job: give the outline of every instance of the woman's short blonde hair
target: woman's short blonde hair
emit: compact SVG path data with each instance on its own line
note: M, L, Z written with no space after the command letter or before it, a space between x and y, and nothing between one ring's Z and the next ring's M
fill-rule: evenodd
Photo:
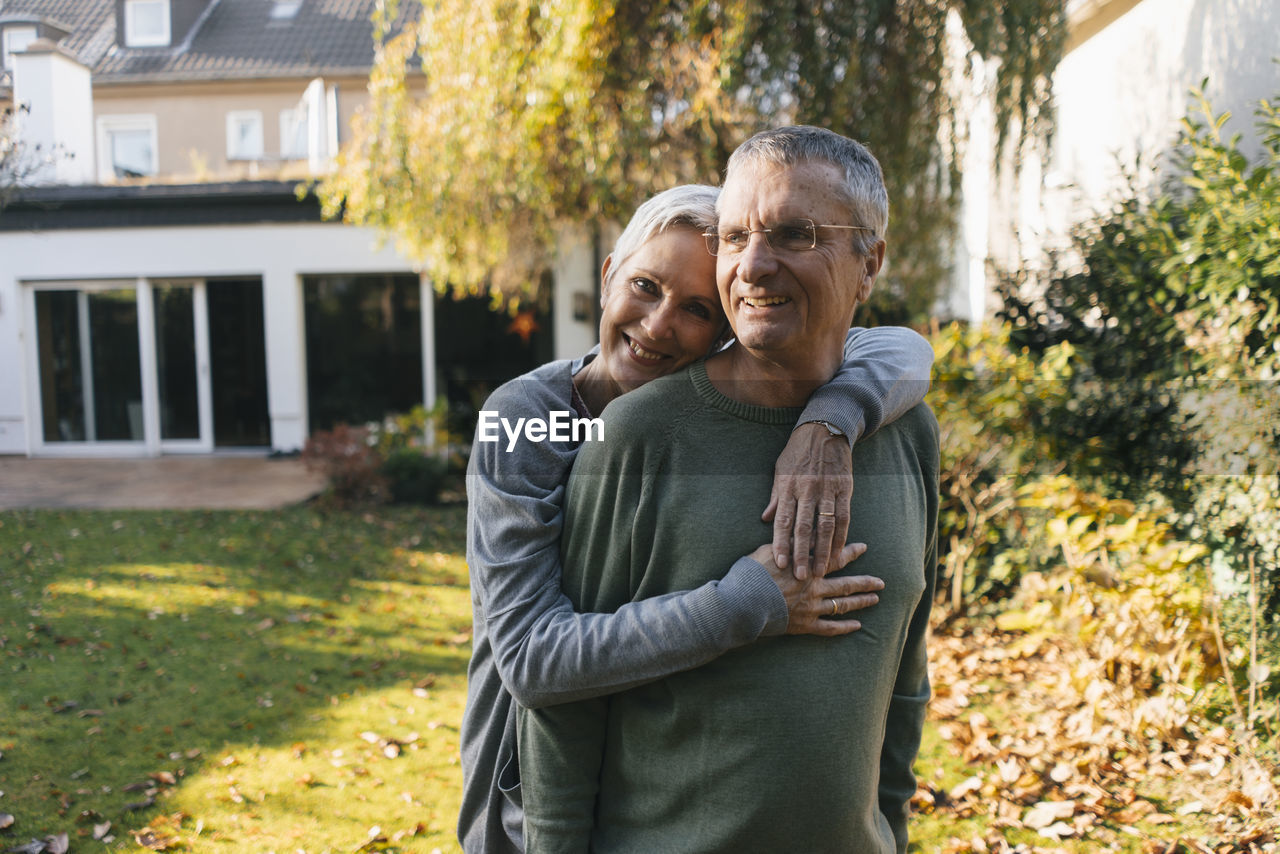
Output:
M680 185L657 194L641 204L617 240L611 253L612 260L608 276L602 285L606 291L611 280L627 259L649 240L673 227L686 225L700 233L715 230L717 224L716 203L720 192L719 188L706 185Z

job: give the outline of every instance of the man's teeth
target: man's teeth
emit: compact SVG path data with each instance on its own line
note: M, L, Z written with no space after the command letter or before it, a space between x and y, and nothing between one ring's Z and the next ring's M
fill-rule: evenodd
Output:
M652 361L656 361L665 358L664 354L648 351L636 344L634 340L628 338L627 342L632 352L639 358Z
M755 307L762 307L774 305L779 305L788 302L788 298L781 296L771 296L773 297L752 298L750 297L744 298L744 302L750 306Z

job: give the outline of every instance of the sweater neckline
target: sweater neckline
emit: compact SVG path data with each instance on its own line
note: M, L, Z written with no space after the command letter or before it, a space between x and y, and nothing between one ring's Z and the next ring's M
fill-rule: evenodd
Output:
M769 407L741 402L729 397L718 390L707 376L705 358L692 363L688 370L690 379L698 395L708 404L740 419L766 424L787 425L794 425L803 412L803 407Z

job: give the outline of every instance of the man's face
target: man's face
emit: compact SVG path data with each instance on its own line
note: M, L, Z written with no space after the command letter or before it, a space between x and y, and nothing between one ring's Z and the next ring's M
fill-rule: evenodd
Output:
M751 233L740 252L721 250L717 258L717 283L721 302L739 343L755 355L791 366L809 365L840 350L857 305L866 300L883 259L884 243L880 240L870 255L862 258L853 251L854 238L848 229L817 227L815 248L799 250L772 246L764 233ZM804 219L822 225L867 225L854 222L841 190L843 175L839 168L828 162L816 161L788 167L765 163L749 163L726 181L720 200L720 231L773 229Z

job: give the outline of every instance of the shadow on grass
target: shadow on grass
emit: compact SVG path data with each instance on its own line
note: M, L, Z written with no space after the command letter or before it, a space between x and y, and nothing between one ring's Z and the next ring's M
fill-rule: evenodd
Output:
M470 647L467 577L464 559L465 509L391 509L372 514L321 514L305 508L271 512L21 512L0 514L0 789L0 811L17 815L22 839L65 830L80 816L84 827L100 817L119 823L144 814L149 789L164 788L167 773L176 786L243 744L272 748L328 737L322 711L343 701L397 686L462 685Z

